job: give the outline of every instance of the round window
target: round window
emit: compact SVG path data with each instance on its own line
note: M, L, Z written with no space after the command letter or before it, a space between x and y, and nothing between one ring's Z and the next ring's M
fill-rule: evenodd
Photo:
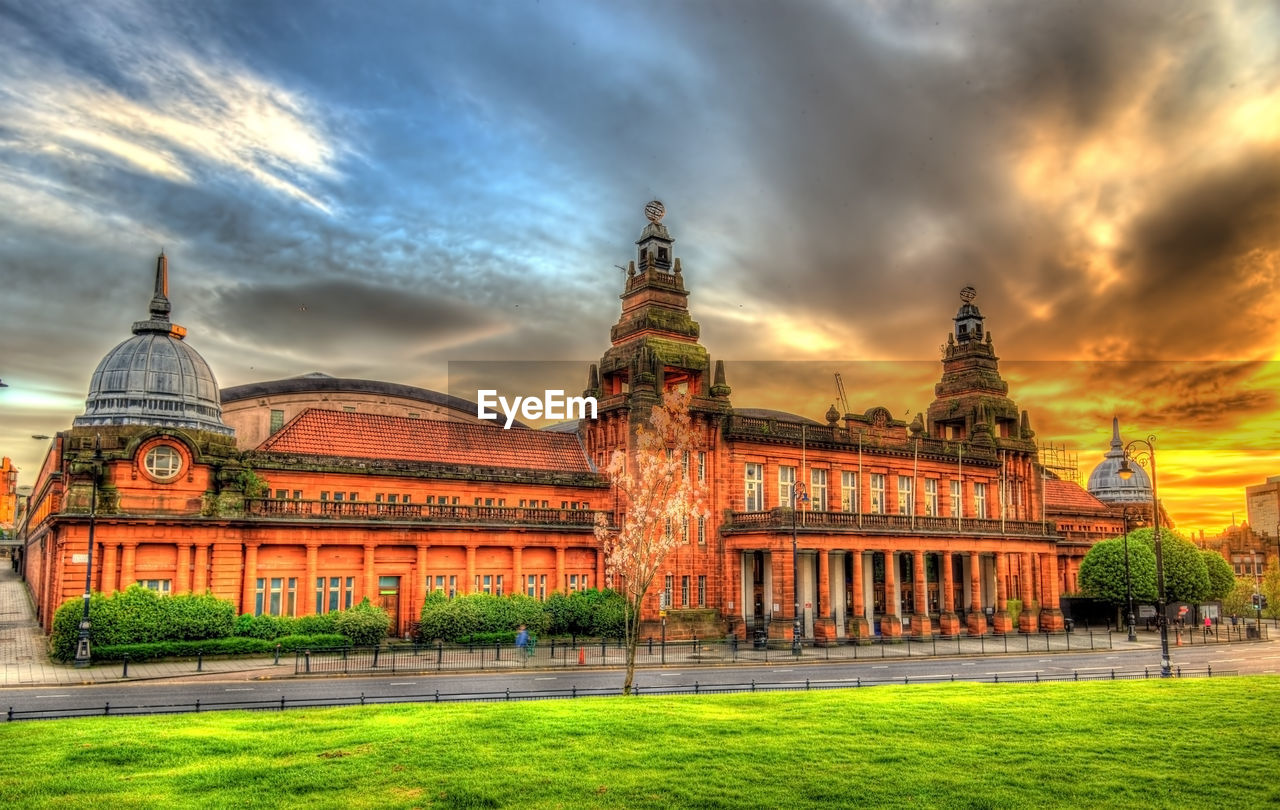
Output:
M182 458L178 451L169 446L162 445L153 448L147 452L144 461L146 471L155 478L162 480L166 480L176 477L180 472L182 465Z

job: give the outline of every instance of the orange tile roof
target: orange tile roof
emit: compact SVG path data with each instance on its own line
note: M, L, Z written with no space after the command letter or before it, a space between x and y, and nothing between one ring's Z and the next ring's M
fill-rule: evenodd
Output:
M304 411L260 445L258 449L269 452L371 459L389 459L461 465L570 472L592 472L577 435L516 428L506 429L485 425L310 408Z
M1075 482L1055 479L1046 479L1044 483L1045 500L1048 507L1066 511L1074 511L1103 512L1110 511L1107 506Z

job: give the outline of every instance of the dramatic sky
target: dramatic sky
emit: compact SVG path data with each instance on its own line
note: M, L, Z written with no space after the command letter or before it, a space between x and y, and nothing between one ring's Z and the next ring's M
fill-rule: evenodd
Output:
M79 2L0 0L0 379L0 445L31 481L46 444L29 438L69 427L97 362L145 314L158 250L170 256L173 314L225 386L316 371L447 388L450 360L589 360L603 353L646 200L662 199L706 347L729 362L735 405L785 408L819 418L835 398L832 370L842 372L854 411L882 404L903 415L927 408L961 286L974 285L1018 404L1030 410L1038 437L1077 452L1085 476L1105 451L1115 413L1128 437L1157 434L1161 493L1181 527L1216 532L1244 507L1243 487L1280 472L1280 292L1280 6L1262 2L555 2Z

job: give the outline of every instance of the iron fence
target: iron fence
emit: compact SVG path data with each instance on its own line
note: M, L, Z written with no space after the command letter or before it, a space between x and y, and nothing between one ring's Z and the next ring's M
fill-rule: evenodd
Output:
M888 638L881 636L833 645L816 645L808 641L796 647L784 639L755 643L726 640L666 640L650 638L640 641L635 659L638 666L659 666L669 664L724 665L857 660L1044 652L1064 652L1113 649L1113 632L1078 631L1070 633L1038 633L971 636L966 635ZM562 669L583 666L621 666L626 664L626 650L620 639L553 641L522 649L509 644L470 645L440 644L394 645L376 648L335 648L298 651L295 655L295 675L413 672L459 670L508 670L530 668Z
M235 710L262 711L283 711L288 709L407 703L499 702L622 696L618 687L580 688L573 684L567 688L453 693L430 692L413 694L345 696L321 698L292 698L282 695L278 698L229 701L201 701L154 704L104 704L84 707L18 710L10 706L6 714L6 722L100 716L114 717ZM947 683L995 683L1000 684L1111 680L1141 680L1161 677L1159 669L1145 668L1141 670L1087 670L1048 676L1022 673L976 677L938 676L904 676L892 678L864 678L767 682L667 684L632 688L636 696L694 695L738 693L833 690L895 685L917 685ZM1203 670L1175 667L1171 675L1175 678L1237 676L1237 670L1213 670L1210 665Z

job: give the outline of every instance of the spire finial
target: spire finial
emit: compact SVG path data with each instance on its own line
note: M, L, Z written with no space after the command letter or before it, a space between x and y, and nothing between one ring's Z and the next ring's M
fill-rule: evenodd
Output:
M171 308L167 295L168 289L168 277L167 258L162 248L157 260L154 294L150 304L150 316L152 321L168 321Z

